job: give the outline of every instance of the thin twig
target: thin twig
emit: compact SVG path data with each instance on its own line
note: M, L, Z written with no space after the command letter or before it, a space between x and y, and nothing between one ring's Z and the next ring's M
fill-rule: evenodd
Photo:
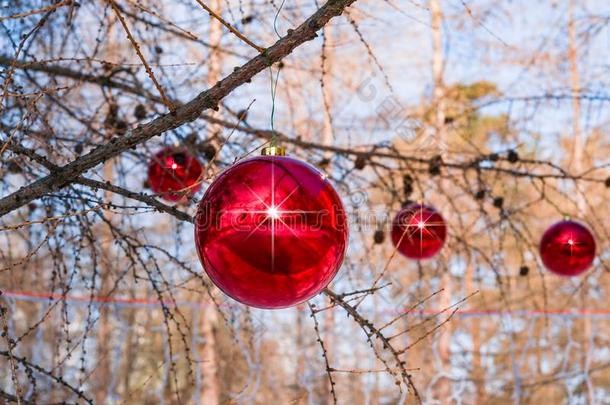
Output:
M330 367L327 349L321 336L319 329L319 324L316 315L316 311L309 302L308 304L309 308L311 312L311 316L314 321L314 329L317 337L317 341L320 345L322 350L322 354L325 362L326 371L329 382L331 395L332 395L334 404L337 404L337 397L336 392L334 387L335 383L332 376L333 369Z
M61 7L72 4L72 0L64 0L64 1L44 7L32 10L25 12L13 14L8 16L4 16L0 17L0 22L9 19L24 18L29 16L46 12L53 11Z
M173 112L176 108L166 95L163 89L157 80L151 68L144 57L142 53L139 45L131 33L119 9L113 0L108 0L108 1L120 22L124 29L126 33L128 38L141 61L142 62L149 77L152 81L159 92L164 104L168 107L169 110Z
M250 46L255 49L260 53L264 52L265 49L256 45L237 30L233 27L219 15L215 12L209 7L201 0L196 0L198 4L200 4L202 8L208 12L210 16L214 18L227 28L231 32L241 40Z

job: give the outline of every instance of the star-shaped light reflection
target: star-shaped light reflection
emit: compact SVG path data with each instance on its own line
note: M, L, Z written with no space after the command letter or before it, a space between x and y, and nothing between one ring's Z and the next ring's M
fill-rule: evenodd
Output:
M289 224L284 220L288 215L295 214L299 215L308 214L319 214L324 212L324 210L315 210L311 211L303 210L291 210L282 208L291 197L302 187L297 184L278 204L276 201L275 166L272 166L272 174L270 178L269 193L270 191L270 204L251 187L247 184L244 185L249 189L253 197L252 204L258 206L262 205L264 209L258 210L243 209L229 211L238 215L249 214L257 214L261 216L260 220L244 239L246 240L260 229L265 223L270 223L271 233L271 270L274 270L275 252L275 240L278 222L291 232L295 237L299 238L299 236Z
M268 218L269 216L272 220L276 219L279 219L280 215L278 208L273 206L270 206L267 210Z
M570 255L571 257L574 253L574 250L575 246L582 244L576 241L571 233L570 234L566 243L563 243L569 245L570 251Z

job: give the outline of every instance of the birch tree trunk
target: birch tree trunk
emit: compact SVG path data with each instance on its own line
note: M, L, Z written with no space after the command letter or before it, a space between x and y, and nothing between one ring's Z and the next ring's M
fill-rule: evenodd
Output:
M432 72L434 88L433 95L433 105L436 109L434 117L436 135L435 144L439 155L444 158L447 141L447 133L445 125L445 89L443 77L444 65L442 30L443 16L440 0L430 0L429 5L431 17L432 41ZM451 339L451 324L444 325L438 344L439 354L441 359L443 371L446 373L450 372L451 362L450 343ZM444 289L441 299L441 310L451 305L452 293L453 289L452 284L452 279L448 269L446 269L442 277L441 285ZM439 382L437 396L444 404L448 401L451 395L451 381L447 378L441 378Z
M108 305L100 304L98 309L99 313L97 340L97 365L95 369L96 378L99 383L97 387L95 396L97 404L103 404L107 403L107 388L110 382L111 377L110 352L112 336L108 313ZM108 281L113 270L112 261L113 255L111 245L113 238L107 224L101 223L101 271L97 293L101 296L105 296L108 285ZM105 181L113 182L113 160L108 160L104 165L103 170ZM112 223L113 216L111 211L105 211L103 215L105 216L106 220ZM113 193L107 192L103 195L106 201L110 201Z
M584 135L581 126L581 102L580 95L581 91L580 74L578 64L578 57L576 23L574 16L574 1L570 0L568 12L568 58L570 69L570 84L572 96L572 128L574 140L571 166L577 175L583 172L583 166L585 143ZM592 384L588 373L590 354L591 318L585 314L582 319L583 324L582 337L581 367L584 372L587 390L588 404L595 404L594 394ZM583 219L586 214L586 201L583 189L577 192L577 205L579 218ZM588 299L588 286L586 280L581 290L581 303L583 310L586 310L589 304Z
M219 405L220 390L218 376L218 363L216 347L216 338L215 331L218 320L218 316L216 308L210 299L204 305L202 312L202 326L201 330L203 341L201 352L202 370L201 374L203 379L201 397L201 404L210 405ZM221 55L215 47L220 45L222 34L222 26L220 22L214 18L210 18L209 42L213 46L210 50L207 81L208 87L214 85L220 78ZM212 0L208 5L220 15L222 12L222 0ZM220 129L211 125L210 129L214 132Z
M469 319L470 325L470 332L472 337L473 347L473 363L471 376L474 382L476 389L476 403L485 403L486 399L485 390L485 374L482 366L481 351L481 335L480 328L481 322L478 317L473 317ZM470 264L466 272L465 289L465 294L467 295L475 291L474 280L475 266L471 265Z
M98 384L95 393L95 399L97 404L103 404L107 403L107 388L110 382L112 370L110 364L111 358L110 353L111 341L112 337L108 311L108 306L100 302L96 345L97 365L95 369L95 373ZM113 236L110 230L106 224L100 223L101 242L100 246L101 254L101 274L98 275L98 283L96 293L101 296L105 296L106 291L108 287L108 281L113 270L112 261L113 255L111 245L112 247ZM114 159L110 159L103 164L103 174L104 180L114 184ZM112 29L113 25L109 28L108 39L109 43L106 53L107 59L114 61L117 49L113 42ZM113 214L111 210L106 210L103 214L106 219L109 223L113 223ZM113 193L107 191L104 194L104 201L112 201ZM114 136L114 128L106 128L110 132L110 136Z
M332 145L334 136L332 126L331 111L333 103L333 97L332 88L329 82L323 77L322 95L324 99L324 117L322 135L322 145ZM333 310L326 310L324 319L326 335L325 340L325 345L329 364L332 364L332 357L335 334L335 319ZM332 27L324 27L324 36L326 44L323 57L325 57L326 70L332 66L332 62L333 56L332 51L333 35ZM331 390L333 389L327 379L326 400L326 404L331 405L335 403ZM326 158L330 161L332 157L331 153L326 153ZM327 172L331 172L332 168L330 164L326 167ZM326 75L324 70L321 75ZM328 304L332 305L329 299Z

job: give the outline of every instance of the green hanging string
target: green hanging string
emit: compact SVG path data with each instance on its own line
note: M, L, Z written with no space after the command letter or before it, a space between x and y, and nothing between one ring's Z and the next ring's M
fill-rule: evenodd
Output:
M277 144L277 134L275 130L274 124L275 110L275 103L277 87L281 70L279 68L275 79L275 83L272 67L272 65L269 66L270 75L271 93L272 105L271 112L270 123L272 134L270 144L274 148ZM282 2L274 18L273 25L274 30L279 39L281 39L281 35L279 33L277 29L277 20L286 0L282 0Z
M272 67L270 65L271 87L271 93L272 103L270 123L271 127L272 134L271 141L271 146L276 146L277 140L277 134L275 131L274 125L275 107L275 100L277 88L279 77L281 70L278 70L274 83Z

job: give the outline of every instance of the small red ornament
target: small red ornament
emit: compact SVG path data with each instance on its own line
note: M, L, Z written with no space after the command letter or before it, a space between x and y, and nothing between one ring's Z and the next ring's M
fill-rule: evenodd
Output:
M540 253L543 263L548 270L559 275L568 276L575 276L580 274L590 267L595 257L596 245L594 237L586 227L577 222L569 220L565 220L557 223L550 227L543 235L540 245Z
M150 163L148 169L148 183L152 191L168 201L176 202L186 199L186 197L198 191L201 187L199 180L203 172L203 168L200 162L194 157L184 150L171 147L167 147L157 153Z
M419 260L432 257L438 253L443 246L446 239L446 225L442 216L433 208L428 206L416 204L410 204L401 210L394 219L391 232L392 240L398 251L407 257L412 259Z
M281 148L267 148L263 153L272 154L253 158L237 163L219 176L209 187L199 205L196 221L195 238L199 256L205 270L213 282L225 293L239 302L258 308L273 309L293 306L314 297L333 279L343 261L348 237L346 215L339 196L323 174L304 162L284 156Z

